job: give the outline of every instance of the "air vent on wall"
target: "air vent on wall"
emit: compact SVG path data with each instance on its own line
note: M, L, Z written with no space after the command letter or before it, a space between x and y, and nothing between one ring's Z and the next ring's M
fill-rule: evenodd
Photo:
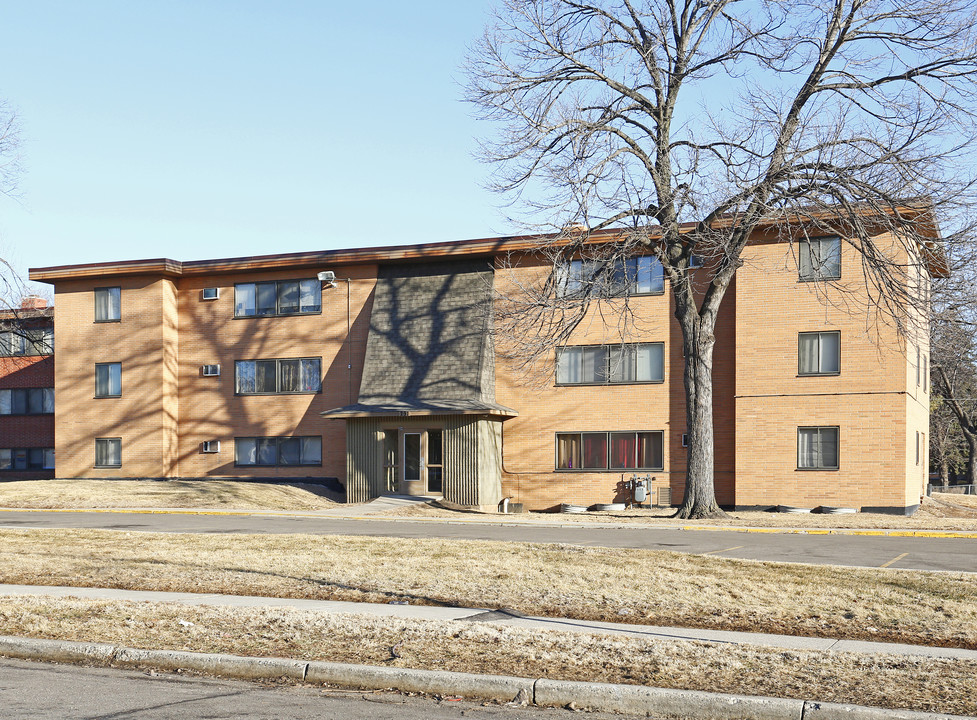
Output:
M210 287L208 288L202 288L202 300L215 300L219 298L219 287Z
M220 364L208 364L202 366L202 375L206 377L220 376Z

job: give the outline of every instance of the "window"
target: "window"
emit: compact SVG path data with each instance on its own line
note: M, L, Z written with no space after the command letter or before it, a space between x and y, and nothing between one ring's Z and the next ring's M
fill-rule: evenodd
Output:
M321 312L321 285L318 279L235 284L235 317L268 316Z
M112 363L99 363L95 365L96 384L95 395L96 398L114 397L121 397L121 362L114 362Z
M220 440L213 440L211 441L204 441L202 444L201 451L204 453L220 453Z
M840 370L840 331L831 331L829 332L803 332L798 334L798 375L817 375L838 374Z
M645 469L658 470L663 469L663 431L651 432L600 432L558 433L556 437L557 449L556 466L558 470L609 470Z
M54 334L52 328L45 328L29 329L23 328L16 331L10 331L0 332L0 356L17 356L48 355L53 353Z
M107 288L96 288L94 292L95 300L95 322L113 322L121 320L121 287L109 287Z
M121 438L97 438L95 441L95 467L121 467Z
M611 296L653 294L660 294L664 292L664 277L661 262L656 258L649 255L604 263L597 261L574 260L559 266L555 270L558 296L570 297L586 293L592 296Z
M49 414L54 412L54 388L26 388L24 389L0 389L0 415Z
M17 449L0 449L0 471L7 470L33 470L54 469L54 448L19 448Z
M203 288L201 292L201 296L203 300L215 300L219 298L220 291L220 287L209 287L207 288Z
M839 469L839 427L799 427L797 445L797 469Z
M321 465L321 436L311 436L309 437L243 437L235 438L235 464L243 466Z
M321 391L321 358L300 358L296 359L249 360L235 361L235 386L237 394L268 394L315 393Z
M837 279L841 277L841 243L839 237L829 237L825 238L815 238L801 241L798 248L799 256L799 278L804 281L830 279Z
M202 375L206 377L211 377L220 376L221 372L220 369L220 364L207 364L202 366Z
M648 343L623 346L570 346L557 351L557 385L592 384L627 384L664 382L664 343Z
M918 388L921 384L922 365L921 362L921 349L918 345L916 348L916 385Z
M681 437L681 445L684 449L688 447L688 434L682 432Z

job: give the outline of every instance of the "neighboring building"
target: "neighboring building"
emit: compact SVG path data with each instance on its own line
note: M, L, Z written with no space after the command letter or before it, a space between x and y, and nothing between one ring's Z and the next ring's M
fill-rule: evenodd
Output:
M53 309L40 297L30 296L23 300L18 309L0 310L0 480L54 478L55 452L53 325Z
M615 320L595 312L566 348L555 349L547 382L528 382L497 354L491 332L493 293L550 272L535 253L532 237L188 262L148 260L34 269L30 279L54 284L61 352L56 369L58 477L231 477L338 480L354 502L392 491L439 496L464 505L491 507L506 496L531 508L622 500L628 479L649 477L655 502L680 502L685 482L685 404L682 381L682 349L670 294L656 259L644 257L629 268L630 308L640 320L624 346ZM928 412L925 344L908 350L889 326L869 328L840 303L824 302L825 277L861 280L855 252L835 236L793 246L760 233L756 237L719 314L714 371L717 497L723 506L822 505L905 512L917 506L925 482ZM560 270L571 285L579 262ZM517 262L499 271L501 257Z

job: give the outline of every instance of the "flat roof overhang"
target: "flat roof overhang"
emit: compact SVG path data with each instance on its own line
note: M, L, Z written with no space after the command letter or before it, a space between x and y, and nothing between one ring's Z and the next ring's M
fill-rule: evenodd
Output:
M492 258L508 252L534 252L545 243L562 238L560 233L520 235L457 241L254 256L183 262L165 258L54 266L29 269L29 280L49 283L97 276L101 277L143 275L179 277L302 268L327 269L331 266L400 262L428 262L458 258ZM898 213L908 221L920 223L922 233L933 237L920 249L932 275L942 277L948 273L945 255L938 243L940 232L929 208L923 203L918 206L900 208ZM579 230L584 245L596 245L615 241L633 230L626 228L609 228L593 231ZM737 216L731 215L716 219L710 224L714 228L726 228L737 224ZM783 218L773 218L756 226L757 233L784 223ZM661 236L657 224L640 228L651 239ZM688 222L681 225L682 232L694 232L701 223ZM829 221L831 217L821 211L822 216ZM796 222L803 223L805 218L797 217Z

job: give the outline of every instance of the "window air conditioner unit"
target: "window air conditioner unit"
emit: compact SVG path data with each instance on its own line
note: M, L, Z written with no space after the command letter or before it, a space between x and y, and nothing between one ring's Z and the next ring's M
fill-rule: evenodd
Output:
M202 288L202 300L215 300L219 298L220 288L216 287L211 287L207 288Z
M204 441L202 444L202 453L218 453L220 450L220 440L213 440L211 441Z
M220 376L220 364L208 364L202 366L202 376L209 377Z

